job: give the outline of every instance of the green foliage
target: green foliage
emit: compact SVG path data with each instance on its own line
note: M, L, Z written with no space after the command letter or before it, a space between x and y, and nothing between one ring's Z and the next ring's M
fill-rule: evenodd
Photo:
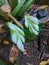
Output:
M0 58L0 65L12 65L12 64L4 60L1 60Z
M36 17L30 16L25 16L25 27L26 25L27 29L28 27L30 32L36 34L34 35L38 35L39 29L39 25L38 27L39 21Z
M20 3L18 3L18 5L15 7L15 9L12 11L12 14L14 16L18 15L18 16L20 16L25 13L26 10L29 8L30 5L33 3L34 0L30 0L26 2L26 0L22 0ZM26 3L25 2L26 2ZM24 3L25 3L25 4Z
M6 63L4 63L1 59L0 61L0 65L6 65Z
M43 23L39 23L38 27L39 25L39 27L40 32L43 26Z
M33 40L38 36L33 33L30 33L29 29L24 26L24 30L25 36L25 41L27 42L31 40Z
M5 21L6 20L5 24L6 22L8 27L9 27L10 31L11 38L14 44L16 44L19 50L24 53L26 51L24 47L23 43L26 43L24 42L30 40L28 41L33 40L38 36L38 35L43 25L44 24L41 24L39 20L35 17L25 14L25 13L29 7L34 1L35 0L18 0L20 1L16 0L11 0L11 4L10 2L11 8L12 10L10 14L11 14L11 16L13 19L10 19L6 17L7 12L6 14L2 11L0 9L0 15L1 19ZM20 16L25 16L23 18L25 19L24 23L25 22L23 26L25 28L21 29L20 27L17 26L19 25L14 25L16 24L12 22L15 20L16 23L17 20L13 17L17 17L15 16L19 17ZM5 4L9 4L8 0L0 0L0 7L4 5ZM4 61L0 60L0 65L12 65L8 63L7 62L5 63ZM20 64L14 63L14 65L18 65ZM39 23L40 23L40 24L39 25Z
M9 4L8 1L9 0L0 0L0 7L5 4Z
M18 12L21 8L23 5L25 1L26 0L23 0L19 3L18 4L14 9L12 12L12 15L15 16L16 16L17 13L18 15Z
M8 20L7 20L7 25L9 28L10 29L10 33L11 33L11 39L12 39L12 41L17 45L18 48L23 52L25 51L23 43L25 43L25 39L27 39L27 40L31 40L36 38L39 33L41 27L39 26L39 20L36 17L33 17L33 16L24 15L25 12L26 12L26 10L29 8L30 5L34 2L34 0L20 0L20 2L18 2L18 0L13 0L11 1L12 4L11 5L12 5L12 11L11 11L11 14L10 14L13 19L12 19L14 21L15 20L15 22L17 22L17 20L14 18L15 16L22 16L22 13L24 17L23 17L25 19L25 23L23 27L24 27L24 29L19 28L17 25L15 25L14 23L11 23L11 19L9 19L10 22L8 22ZM0 7L5 4L10 4L8 3L8 0L0 0ZM7 19L6 16L4 15L5 13L2 13L2 11L0 10L0 16L2 16L3 18ZM13 14L11 15L11 14ZM12 15L14 15L12 16ZM14 17L13 16L14 16Z
M25 13L25 12L34 1L35 0L28 0L23 6L20 10L18 14L18 16L20 16Z
M18 3L18 0L11 0L11 5L13 10L17 5Z

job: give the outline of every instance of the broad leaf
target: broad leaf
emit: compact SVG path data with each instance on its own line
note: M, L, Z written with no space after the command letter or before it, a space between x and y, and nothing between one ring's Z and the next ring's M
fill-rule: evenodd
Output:
M25 52L24 45L23 45L21 40L20 37L17 43L17 47L23 52Z
M23 52L25 51L23 44L24 42L25 44L24 32L17 26L10 22L7 23L7 24L10 29L12 41L17 45L19 49Z
M36 34L34 35L38 35L39 32L39 28L38 23L39 25L39 20L35 17L26 15L25 18L25 25L28 29L29 27L30 32Z

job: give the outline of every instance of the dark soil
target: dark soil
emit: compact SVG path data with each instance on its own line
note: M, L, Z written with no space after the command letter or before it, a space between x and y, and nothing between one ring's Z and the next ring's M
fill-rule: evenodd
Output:
M25 46L25 49L26 49L27 53L26 55L24 55L19 51L19 54L17 59L16 62L18 65L39 65L40 62L44 60L46 60L49 59L49 21L48 21L48 24L47 23L43 25L43 27L42 30L40 32L39 36L35 40L31 40L31 41L25 43L24 47ZM13 42L11 41L10 34L9 34L9 29L7 28L5 23L3 23L3 21L0 20L0 24L3 24L3 26L2 29L4 29L0 31L0 58L4 59L5 60L9 62L9 54L12 46L13 44ZM4 40L8 40L11 43L9 45L6 45L3 43ZM5 30L3 31L3 30ZM4 32L4 31L6 31ZM5 28L4 28L5 27Z

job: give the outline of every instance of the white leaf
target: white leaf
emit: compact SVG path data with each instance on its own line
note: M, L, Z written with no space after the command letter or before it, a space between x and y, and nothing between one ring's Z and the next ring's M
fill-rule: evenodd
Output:
M10 23L12 22L7 22L7 24L10 29L15 31L15 27L14 24Z
M16 45L17 40L16 39L16 33L14 31L12 35L11 33L12 42L13 41ZM12 31L10 32L12 33Z
M35 17L27 15L25 17L25 25L28 29L29 27L30 32L36 34L34 35L38 35L39 29L39 25L38 27L39 21L36 17ZM27 22L27 23L26 24L26 22Z
M19 33L19 37L24 44L25 42L25 38L21 35Z
M8 22L7 24L10 29L16 31L20 32L20 34L25 35L23 31L17 26L11 22Z
M31 26L37 31L39 31L39 26L36 24L32 24Z
M31 25L32 32L36 35L38 35L38 33Z
M25 35L23 31L17 26L15 28L20 34L24 36Z
M24 32L17 26L10 22L7 23L8 26L11 30L10 29L11 33L12 41L17 45L19 49L23 52L25 51L24 47L22 43L25 43Z
M17 46L19 49L20 50L23 52L25 51L24 46L22 43L23 42L19 39L17 43Z
M25 17L25 25L28 29L28 22L26 16Z
M39 24L40 21L35 17L31 16L26 17L29 19L34 23L37 24Z

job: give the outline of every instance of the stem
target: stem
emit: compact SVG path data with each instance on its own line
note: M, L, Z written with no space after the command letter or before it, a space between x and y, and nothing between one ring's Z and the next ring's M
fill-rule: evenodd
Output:
M39 7L33 12L35 12L46 9L47 7L48 9L48 5L44 5Z
M8 13L7 16L14 21L17 25L23 29L23 25L16 20L12 15Z

